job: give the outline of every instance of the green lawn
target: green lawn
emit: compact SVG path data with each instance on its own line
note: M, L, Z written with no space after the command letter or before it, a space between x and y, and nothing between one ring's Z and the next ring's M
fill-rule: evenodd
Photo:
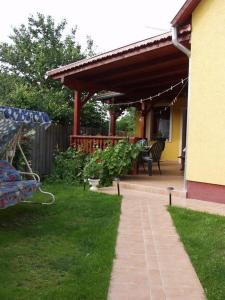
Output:
M49 185L49 190L55 193L57 199L56 204L49 206L30 204L20 204L0 211L0 300L27 299L31 300L42 299L51 300L106 299L114 255L115 243L120 212L120 197L88 192L83 192L82 188L69 185Z
M177 230L186 249L191 259L196 271L205 291L207 299L214 300L225 300L225 217L203 213L181 208L171 207L169 211L172 217Z

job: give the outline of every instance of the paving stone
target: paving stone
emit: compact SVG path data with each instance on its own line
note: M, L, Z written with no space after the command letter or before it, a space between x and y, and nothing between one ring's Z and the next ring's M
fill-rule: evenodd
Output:
M165 196L138 191L123 189L122 212L119 226L116 249L116 255L113 268L108 296L108 300L162 300L160 299L183 300L188 299L190 300L205 299L203 289L187 254L174 227L166 206L167 202ZM112 188L108 191L112 194ZM108 190L104 189L105 193Z

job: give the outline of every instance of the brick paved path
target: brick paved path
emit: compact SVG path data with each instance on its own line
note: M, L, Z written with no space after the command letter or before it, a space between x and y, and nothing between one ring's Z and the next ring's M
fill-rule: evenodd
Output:
M194 300L205 299L204 293L201 285L188 256L185 251L181 243L174 227L170 216L166 209L166 205L168 202L168 197L164 195L160 195L131 190L123 190L122 210L117 241L116 252L108 297L109 300L158 300L165 299ZM105 192L115 193L115 188L104 189Z

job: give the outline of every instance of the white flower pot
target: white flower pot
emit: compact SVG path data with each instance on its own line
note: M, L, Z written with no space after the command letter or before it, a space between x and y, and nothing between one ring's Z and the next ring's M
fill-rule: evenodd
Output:
M90 190L92 191L96 191L94 192L98 191L98 187L100 180L101 179L88 179L90 186L91 184Z

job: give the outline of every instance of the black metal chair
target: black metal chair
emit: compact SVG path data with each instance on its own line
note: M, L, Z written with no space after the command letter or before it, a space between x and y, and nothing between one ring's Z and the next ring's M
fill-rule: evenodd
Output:
M152 164L153 162L157 162L160 175L161 175L161 171L160 164L161 155L165 147L165 140L160 140L156 142L151 146L151 147L148 155L143 154L141 158L141 159L143 162L147 162L148 168L148 175L151 176L152 174Z
M138 160L138 167L139 169L139 165L142 164L145 171L145 167L144 163L146 158L149 157L150 146L149 148L148 144L147 139L142 139L140 140L136 143L142 147L142 150L139 155Z

